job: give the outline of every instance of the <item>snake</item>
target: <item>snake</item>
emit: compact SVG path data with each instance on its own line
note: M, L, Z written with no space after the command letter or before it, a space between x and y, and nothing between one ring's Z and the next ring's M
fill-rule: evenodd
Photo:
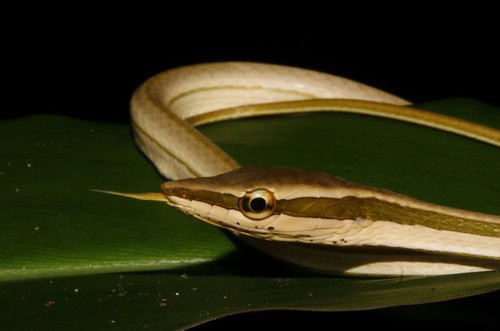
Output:
M383 189L349 182L339 177L311 170L280 167L242 166L212 141L194 127L204 124L249 117L314 112L340 112L379 117L408 122L465 136L500 148L500 130L464 120L412 107L409 101L370 86L341 77L310 70L279 65L245 62L221 62L186 66L165 71L145 81L134 93L131 100L131 123L136 143L161 174L171 180L161 184L161 192L131 193L101 190L101 192L139 199L161 201L188 215L229 231L243 242L272 257L299 266L321 272L349 276L422 276L477 272L500 269L500 216L458 209L422 201Z

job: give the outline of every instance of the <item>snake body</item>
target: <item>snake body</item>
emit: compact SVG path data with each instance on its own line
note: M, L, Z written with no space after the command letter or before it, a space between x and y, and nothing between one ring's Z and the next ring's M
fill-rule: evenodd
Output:
M201 124L243 117L318 111L338 111L386 117L441 129L500 146L500 131L491 128L450 117L408 107L408 101L371 87L339 77L307 70L267 64L230 62L188 66L167 71L149 79L135 92L131 102L131 118L137 144L165 177L175 180L162 185L163 194L122 194L130 197L164 201L182 211L204 221L232 231L257 248L286 261L308 267L351 275L418 275L443 274L498 269L500 265L500 217L450 208L423 202L391 192L351 183L330 175L298 169L242 167L220 148L193 127Z

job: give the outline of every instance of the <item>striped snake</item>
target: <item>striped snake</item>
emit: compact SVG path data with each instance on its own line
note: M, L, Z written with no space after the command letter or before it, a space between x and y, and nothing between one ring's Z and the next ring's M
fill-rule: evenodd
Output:
M432 204L385 190L352 183L331 175L308 170L283 168L243 167L194 127L203 124L244 117L326 111L346 112L389 118L439 129L500 146L500 131L492 128L451 117L408 107L409 102L374 88L346 79L309 70L267 64L230 62L187 66L163 72L146 81L135 93L131 102L131 121L137 144L164 176L173 180L162 184L162 193L124 193L108 191L103 192L141 199L162 201L187 214L235 233L241 239L270 255L292 263L326 272L357 276L437 275L500 269L500 216L490 215Z

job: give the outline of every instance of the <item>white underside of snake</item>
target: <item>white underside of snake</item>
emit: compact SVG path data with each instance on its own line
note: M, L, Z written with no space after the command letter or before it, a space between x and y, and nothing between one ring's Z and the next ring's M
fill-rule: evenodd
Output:
M255 116L324 111L338 111L386 117L432 127L500 146L500 131L454 118L407 107L409 102L384 92L344 78L302 69L255 63L216 63L184 67L164 72L146 81L134 94L131 104L132 125L138 145L164 176L173 180L162 184L162 193L144 193L136 194L108 192L141 199L164 201L179 210L204 221L229 230L261 251L285 261L326 272L354 275L376 276L431 275L484 271L500 268L500 216L471 212L428 203L384 190L351 183L334 176L306 170L283 168L243 167L193 127L212 122Z

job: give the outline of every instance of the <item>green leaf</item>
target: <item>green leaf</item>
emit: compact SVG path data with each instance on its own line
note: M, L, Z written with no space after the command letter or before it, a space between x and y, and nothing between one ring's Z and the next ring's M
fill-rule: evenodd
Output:
M99 194L89 189L103 189L134 192L158 191L162 179L134 146L128 125L89 122L47 115L0 122L0 199L2 206L0 229L0 308L6 313L0 315L2 326L8 329L62 329L69 325L84 329L102 329L111 326L134 329L139 327L178 328L241 311L278 308L317 310L363 309L438 301L500 289L500 272L492 272L435 277L369 280L315 275L268 259L250 250L243 249L222 231L186 216L161 203L139 201ZM497 148L444 132L389 120L346 114L311 114L291 116L248 119L204 126L201 130L243 164L299 167L324 171L363 184L385 188L431 202L499 215L500 155ZM427 104L422 107L500 128L500 113L498 109L470 100L451 100ZM155 273L108 274L114 272L147 271L162 270Z
M3 284L0 288L2 316L0 320L5 330L31 330L35 329L52 330L76 329L83 330L108 329L112 325L126 329L135 330L143 328L165 330L184 327L237 312L270 309L300 309L328 311L362 309L440 301L456 297L486 292L499 287L500 272L492 272L423 278L383 279L374 280L309 276L286 273L275 268L271 274L268 270L261 274L258 268L270 266L255 262L246 267L236 260L245 258L245 256L235 256L224 261L224 265L218 264L153 273L108 274L79 277L55 278Z

